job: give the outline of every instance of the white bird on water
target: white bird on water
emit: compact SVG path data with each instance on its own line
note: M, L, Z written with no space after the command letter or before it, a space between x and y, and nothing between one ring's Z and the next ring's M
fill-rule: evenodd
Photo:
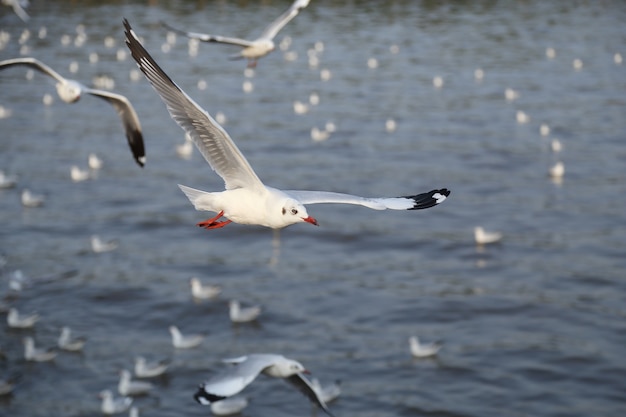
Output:
M301 363L277 354L251 354L245 356L224 360L224 362L233 365L200 385L194 397L200 404L208 405L238 394L261 373L276 378L284 378L298 389L327 414L332 417L332 414L325 403L312 386L310 381L303 375L308 372Z
M39 314L35 313L28 315L24 315L20 314L16 308L13 307L9 309L7 317L7 323L9 327L14 328L18 328L23 329L28 328L32 328L40 318Z
M190 38L205 42L211 42L235 45L243 48L239 54L231 56L231 59L239 59L244 58L248 60L248 67L255 67L258 59L272 52L275 48L274 38L283 27L297 15L300 11L308 5L310 0L296 0L291 6L269 25L265 29L259 38L252 40L253 41L237 38L183 31L172 27L162 21L163 25L170 30Z
M83 93L89 94L102 99L110 103L115 109L121 119L125 129L127 140L134 158L139 165L143 166L145 162L145 154L143 138L141 127L138 116L129 100L124 96L106 91L89 88L74 80L64 78L50 67L34 58L26 57L28 58L17 58L0 61L0 70L15 66L26 66L37 70L53 78L57 81L56 88L59 96L65 103L73 103L78 101Z
M106 242L101 239L98 235L92 235L90 239L92 251L95 253L102 253L111 251L115 250L118 246L117 242L113 241Z
M24 207L31 207L29 208L39 207L43 205L45 201L45 197L42 195L36 194L32 192L28 189L23 189L21 196L21 202Z
M474 228L474 234L475 242L479 245L490 244L498 242L502 239L502 234L499 232L491 232L485 231L483 227L478 226Z
M169 361L164 360L156 362L149 362L142 356L138 356L135 360L135 365L134 369L136 377L141 378L150 378L159 376L164 374L167 370L169 366Z
M45 362L53 360L57 356L56 352L50 349L39 349L35 347L34 339L30 336L23 339L24 347L24 357L27 361L40 362Z
M101 405L101 409L102 413L107 415L118 414L127 411L133 401L133 399L129 397L119 397L115 398L110 390L102 390L99 395L102 400Z
M190 280L191 293L193 298L198 300L205 299L212 299L218 297L222 290L220 286L214 285L203 285L199 278L193 276Z
M217 212L216 216L197 224L207 229L220 228L232 222L243 224L258 225L278 229L297 223L306 222L317 226L317 221L306 212L305 204L331 203L355 204L378 210L392 209L397 210L410 210L425 209L442 203L450 193L447 189L434 190L418 195L390 198L367 198L345 194L317 191L285 191L265 186L257 176L246 159L226 132L207 112L200 107L168 77L143 47L128 22L124 20L126 31L126 42L137 64L166 104L171 116L192 138L194 142L211 167L224 179L226 191L211 193L179 185L196 209ZM218 221L223 216L227 217L227 221Z
M74 338L71 337L71 330L68 326L64 326L58 339L58 347L64 350L73 352L77 352L82 350L86 342L86 338L82 337Z
M0 189L6 189L15 187L17 183L17 177L13 175L9 175L4 172L4 171L0 170Z
M205 336L200 334L187 335L183 335L177 327L172 325L169 329L172 339L173 347L181 349L188 349L196 347L200 345L203 341Z
M235 300L231 300L229 303L229 314L230 318L233 323L244 323L253 321L257 319L261 312L261 308L259 306L255 306L244 308L242 308L239 301Z
M130 371L123 369L120 373L120 379L118 385L118 391L121 395L126 396L136 396L145 395L149 393L154 387L152 383L141 381L136 381L132 380Z
M432 343L422 344L416 336L411 336L409 339L410 350L412 355L417 358L423 358L437 355L438 351L441 349L442 345L436 342Z

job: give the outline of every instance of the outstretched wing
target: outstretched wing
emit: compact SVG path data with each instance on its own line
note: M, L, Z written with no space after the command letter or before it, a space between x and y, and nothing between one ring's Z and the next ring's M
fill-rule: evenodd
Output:
M252 45L252 42L247 40L238 38L215 35L184 31L173 27L161 20L161 24L169 30L187 37L189 38L198 40L204 42L209 42L222 43L236 45L243 47L248 47Z
M264 29L264 31L260 37L263 38L272 40L282 28L298 14L300 10L304 8L308 5L310 0L296 0L291 6L276 19Z
M302 374L298 373L287 378L287 381L293 385L306 396L310 399L309 400L320 408L327 414L332 417L334 417L323 400L318 394L313 387L308 379Z
M37 70L53 78L62 83L67 80L51 68L42 62L34 58L28 57L25 58L17 58L0 61L0 70L14 66L26 66Z
M141 126L139 119L131 103L126 97L122 95L100 90L85 88L85 92L100 98L110 103L115 109L122 121L125 131L128 143L134 158L137 163L143 167L145 163L145 150Z
M444 188L412 196L369 198L339 193L319 191L302 191L290 190L284 191L305 205L310 204L320 204L324 203L347 204L359 205L378 210L384 210L388 209L397 210L414 210L430 208L443 202L450 195L450 191Z
M224 179L226 189L244 188L259 189L265 188L241 152L223 128L203 109L197 104L181 89L174 82L159 66L143 47L126 19L124 20L126 43L139 67L165 103L171 116L192 139L196 146L212 168Z

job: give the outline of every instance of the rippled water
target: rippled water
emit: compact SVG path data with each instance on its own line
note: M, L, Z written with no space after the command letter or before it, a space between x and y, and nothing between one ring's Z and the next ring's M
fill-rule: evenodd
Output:
M191 399L197 384L220 366L219 359L252 352L276 352L301 361L323 382L342 379L343 396L330 407L337 416L527 416L616 416L626 413L625 316L626 208L626 65L614 63L614 53L626 54L626 8L622 2L448 2L313 2L277 37L292 36L296 61L286 61L279 50L261 60L252 79L244 76L245 61L228 61L232 47L200 44L197 58L189 57L187 42L179 38L168 53L161 49L167 37L158 20L192 30L251 37L285 8L289 2L109 2L32 1L28 26L3 6L0 10L0 28L12 37L0 54L1 59L19 56L21 47L65 75L90 85L97 74L115 78L115 91L127 95L136 107L144 129L148 159L144 170L133 164L116 113L100 100L88 96L72 106L58 100L51 80L38 73L27 82L24 69L13 68L0 72L0 104L12 113L0 122L0 169L19 176L17 189L0 190L0 244L3 257L2 294L9 295L8 280L15 269L35 278L77 269L74 277L31 286L5 302L25 312L38 311L43 317L34 330L15 331L0 323L0 377L20 376L14 395L0 399L0 416L78 416L99 414L98 391L116 388L119 369L130 368L136 355L173 360L170 374L157 382L153 395L135 401L144 416L205 415L210 412ZM278 250L270 230L234 225L209 232L193 226L209 214L195 212L175 184L218 191L223 184L197 153L188 161L176 157L174 146L184 138L145 79L131 81L132 59L116 60L117 49L124 51L122 17L127 17L151 54L183 89L211 113L224 112L226 128L266 183L282 188L335 190L364 195L402 195L447 186L453 193L443 206L421 212L377 212L357 207L311 206L309 212L320 221L320 228L300 224L282 231ZM313 411L304 397L280 381L262 377L243 392L252 400L245 416L309 415ZM90 339L83 354L60 353L54 363L29 363L23 360L21 338L31 334L41 346L52 346L64 324ZM233 326L228 319L227 299L264 306L257 324ZM201 349L174 351L166 328L172 323L186 332L209 333ZM407 339L414 333L424 340L443 340L444 346L436 360L411 359ZM224 287L218 301L193 303L187 283L192 275ZM94 180L73 184L68 176L71 164L85 166L89 152L99 153L105 164ZM473 227L478 225L504 233L502 243L481 248L473 243ZM92 234L120 241L117 251L97 255L90 251L89 239ZM18 196L24 187L47 196L42 208L22 209ZM338 128L326 142L313 143L309 131L332 120ZM316 91L321 101L305 115L294 115L293 101L305 101ZM85 24L86 44L62 46L62 34L76 38L78 24ZM309 66L307 52L318 41L324 42L317 69ZM548 167L561 160L566 172L560 184L548 178ZM503 98L506 87L520 92L514 103ZM515 122L518 109L530 115L527 125ZM394 134L384 131L388 117L398 124ZM563 152L551 152L551 139L561 140ZM51 107L41 104L45 92L56 98ZM252 94L241 90L246 78L255 85ZM542 122L552 128L548 138L538 133ZM435 75L443 77L443 88L432 87ZM321 69L331 70L331 80L320 80ZM485 71L481 83L473 78L477 67ZM27 27L31 37L20 45L19 38ZM80 65L76 75L68 71L72 60ZM545 56L547 46L557 51L554 60ZM99 54L98 63L88 63L91 51ZM115 39L114 48L104 46L107 35ZM584 62L581 70L572 68L576 57ZM377 58L378 68L368 68L369 58ZM42 26L48 28L44 40L37 36Z

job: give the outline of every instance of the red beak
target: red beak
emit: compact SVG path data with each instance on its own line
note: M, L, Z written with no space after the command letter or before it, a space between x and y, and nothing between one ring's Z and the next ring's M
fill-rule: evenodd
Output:
M303 218L302 219L306 222L310 223L316 226L318 226L318 223L316 219L310 216L309 217Z
M309 375L310 373L311 375L310 371L309 371L305 369L306 370L301 371L301 373Z

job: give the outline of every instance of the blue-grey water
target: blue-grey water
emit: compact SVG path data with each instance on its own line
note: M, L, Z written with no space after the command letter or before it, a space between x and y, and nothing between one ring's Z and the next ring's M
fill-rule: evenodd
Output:
M0 379L19 376L13 395L0 398L1 416L90 416L100 414L99 391L116 390L119 370L132 367L136 355L173 360L168 377L156 380L152 395L135 400L142 416L204 416L211 412L191 399L198 384L221 367L220 359L252 352L274 352L302 361L323 383L342 379L343 396L329 406L337 416L617 416L626 414L626 66L615 62L615 54L626 55L625 2L521 2L313 1L276 38L292 37L290 62L279 49L261 60L252 78L244 75L245 62L227 59L237 48L203 43L191 58L187 41L178 37L168 52L160 19L189 30L252 38L287 7L290 1L89 2L32 0L26 25L7 7L0 8L0 31L9 35L0 57L35 56L64 75L90 85L98 74L114 78L114 91L128 96L142 121L148 162L142 170L133 162L117 115L106 102L87 95L71 106L58 99L52 80L38 73L27 81L24 67L0 71L0 105L11 114L0 120L0 170L19 176L16 188L0 190L1 294L6 305L43 316L33 330L13 330L0 321ZM122 17L127 18L159 65L195 100L212 114L224 112L227 130L265 183L286 189L323 189L371 196L404 195L447 186L453 193L443 205L421 212L381 212L355 206L316 205L308 208L321 227L302 224L283 229L277 249L271 230L235 225L205 232L194 225L212 214L196 212L176 184L218 191L224 184L197 152L188 161L176 156L175 147L184 137L145 78L132 81L133 58L117 59L118 50L124 51ZM243 392L251 401L243 416L310 416L314 411L305 398L282 381L261 377ZM63 325L88 338L83 354L60 353L53 363L29 363L22 358L22 338L31 335L40 346L53 346ZM232 326L226 304L231 297L264 307L257 324ZM412 335L445 343L437 359L412 360L406 339ZM167 328L174 323L187 333L208 333L203 346L187 351L174 351ZM224 288L219 300L194 303L187 283L193 275ZM73 184L69 174L71 165L85 166L92 151L105 161L96 178ZM500 244L476 247L472 229L479 225L504 234ZM94 254L88 241L93 233L120 243L116 251ZM47 197L43 208L22 208L19 193L26 188ZM36 282L18 293L8 290L9 278L18 269ZM310 130L334 121L336 129L325 142L312 142ZM320 102L303 115L294 114L293 101L307 102L314 91ZM547 170L560 160L566 168L561 182L550 179ZM74 276L45 283L36 279L73 270ZM309 64L308 51L322 41L316 68ZM517 101L504 100L506 87L519 92ZM531 118L525 125L515 122L518 109ZM384 130L387 118L398 123L395 133ZM561 140L562 152L551 151L551 139ZM255 87L250 94L241 89L246 79ZM42 104L44 93L54 96L53 105ZM74 43L84 24L85 43ZM539 133L543 122L551 128L548 137ZM442 88L432 86L435 75L443 78ZM473 77L478 67L485 72L481 82ZM319 77L322 69L330 70L330 80ZM555 58L546 57L547 47L555 48Z

